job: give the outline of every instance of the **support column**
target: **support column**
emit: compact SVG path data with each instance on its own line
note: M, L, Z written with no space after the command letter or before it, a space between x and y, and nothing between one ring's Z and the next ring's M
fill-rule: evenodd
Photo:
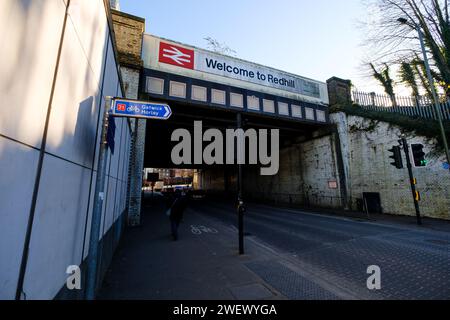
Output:
M351 92L351 80L345 80L335 77L331 77L327 82L329 101L330 106L337 105L351 105L352 101Z
M349 177L350 168L349 159L350 154L349 149L348 127L345 113L339 112L330 115L331 122L335 124L334 131L332 135L336 151L336 157L340 186L342 205L345 210L351 210L351 181ZM351 81L338 78L339 77L333 77L327 80L327 85L330 105L331 107L335 105L352 105L351 86Z
M144 155L145 147L146 125L146 120L140 119L136 119L135 121L133 133L133 139L130 152L129 192L128 207L128 225L133 227L141 225L141 207L142 185L143 177Z
M145 29L145 19L115 10L111 10L113 24L115 37L118 53L118 57L121 67L121 77L124 83L125 97L131 99L139 99L140 78L140 74L143 64L141 57L143 36ZM133 133L130 149L129 175L127 192L128 226L139 226L141 222L141 198L143 175L143 169L146 129L146 120L131 120L131 125Z

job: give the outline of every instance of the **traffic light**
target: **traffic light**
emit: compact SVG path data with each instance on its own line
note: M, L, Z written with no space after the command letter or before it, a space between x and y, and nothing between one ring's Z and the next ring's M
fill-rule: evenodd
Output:
M396 167L398 169L402 169L403 167L403 163L401 153L401 148L398 146L393 146L392 148L388 150L392 154L389 158L393 160L395 162L391 162L391 165Z
M421 196L419 191L415 191L415 201L420 202L421 200Z
M411 146L415 167L424 167L426 166L428 162L425 158L425 154L423 151L424 146L421 144L412 144Z

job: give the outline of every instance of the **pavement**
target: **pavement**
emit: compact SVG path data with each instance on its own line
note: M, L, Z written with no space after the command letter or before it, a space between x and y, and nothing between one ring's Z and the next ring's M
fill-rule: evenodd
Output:
M450 224L442 221L427 221L423 227L414 226L413 219L397 219L378 217L376 222L357 217L344 217L250 203L245 217L246 253L243 257L238 255L237 217L233 205L223 201L195 201L190 204L180 229L180 240L174 243L170 237L169 223L161 198L157 197L152 202L148 201L143 211L143 227L127 230L110 267L99 295L100 299L202 300L276 300L280 299L303 300L339 300L450 299ZM380 266L382 285L381 290L368 290L366 282L368 277L367 268L372 265Z
M272 258L255 246L248 250L252 253L242 256L238 255L237 233L233 228L203 216L189 208L185 211L184 219L179 230L179 241L171 240L169 220L165 214L166 208L161 198L157 194L152 205L149 201L143 212L143 223L142 227L127 230L113 259L111 266L106 275L98 299L177 300L272 300L287 299L283 295L246 267L247 263Z

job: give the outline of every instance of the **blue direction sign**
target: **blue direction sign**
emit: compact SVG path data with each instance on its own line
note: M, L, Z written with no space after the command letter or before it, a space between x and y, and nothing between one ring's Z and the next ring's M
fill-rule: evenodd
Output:
M172 113L171 109L168 104L138 101L132 100L118 99L114 99L112 109L112 113L114 116L125 117L139 118L152 119L167 120L171 117Z

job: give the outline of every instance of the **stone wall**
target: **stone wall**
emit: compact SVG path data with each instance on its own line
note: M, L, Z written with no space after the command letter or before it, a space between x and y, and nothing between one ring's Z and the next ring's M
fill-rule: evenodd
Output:
M376 121L356 116L350 116L343 113L336 113L331 115L332 122L337 123L343 157L349 202L352 209L357 210L364 192L376 192L380 194L382 209L384 213L415 216L414 206L409 181L407 168L400 170L391 165L390 153L388 151L392 146L397 145L403 131L400 127L384 122ZM444 154L435 150L436 140L405 133L409 144L423 144L426 159L430 161L426 167L413 168L414 175L418 181L417 185L422 197L420 204L421 213L425 216L446 219L450 219L450 179L448 170L444 169L442 165L445 161Z
M282 204L334 208L339 208L343 205L341 194L337 164L334 135L329 134L304 141L299 141L280 149L280 166L278 174L274 176L261 176L259 166L244 166L243 177L244 199ZM223 169L202 170L202 178L203 188L210 192L217 193L225 190L225 182ZM236 192L236 173L229 169L228 188L229 193Z
M388 149L397 144L404 131L409 144L423 144L428 166L420 168L413 168L414 174L418 181L417 187L421 194L420 210L423 216L450 220L450 185L449 172L443 168L445 158L443 153L435 150L436 140L407 133L402 128L388 123L345 114L341 112L331 114L331 119L337 130L327 133L314 133L312 138L306 141L301 139L280 149L280 171L275 177L260 176L259 167L244 167L244 199L298 206L348 209L358 211L363 211L363 193L379 193L382 212L387 214L414 216L415 212L406 163L404 158L405 169L400 170L391 165ZM224 189L223 170L204 170L202 179L204 189L210 189L217 193ZM235 186L235 173L232 180L231 186Z
M341 207L342 203L338 178L339 176L336 164L337 163L334 136L330 134L301 142L295 143L280 150L280 168L278 174L274 176L261 176L258 168L253 168L245 172L245 183L244 188L246 197L254 199L263 199L268 202L305 206L336 208Z

